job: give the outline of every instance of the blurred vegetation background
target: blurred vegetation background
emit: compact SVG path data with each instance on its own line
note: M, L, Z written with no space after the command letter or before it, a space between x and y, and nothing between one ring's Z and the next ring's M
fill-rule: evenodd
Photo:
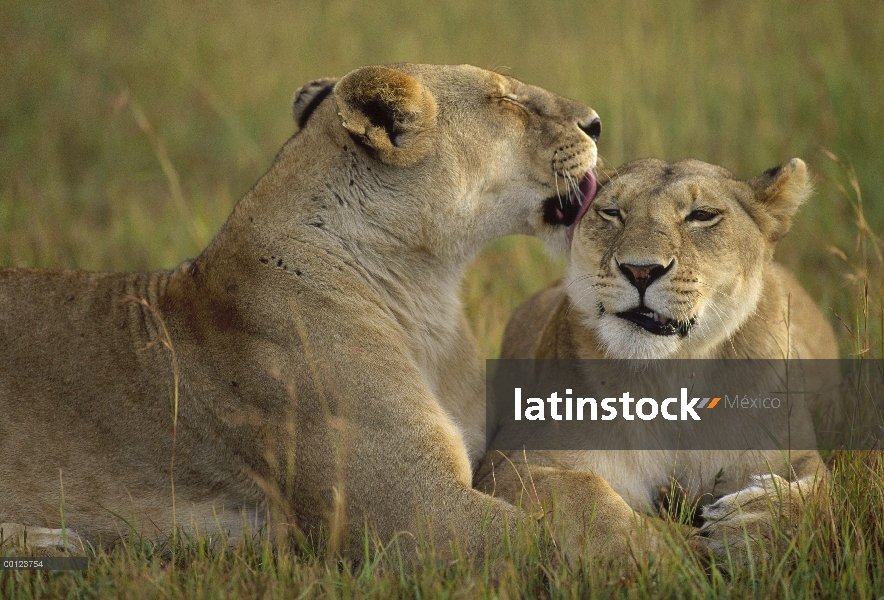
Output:
M600 153L609 166L646 155L672 160L688 156L725 166L744 178L799 155L818 175L818 191L777 253L780 259L793 268L838 326L846 352L881 354L882 288L877 238L884 224L884 2L864 0L751 1L675 0L666 3L499 0L434 2L340 0L275 2L11 1L0 6L0 265L115 270L165 269L197 254L222 224L235 202L269 166L277 149L295 131L288 107L295 89L312 78L341 75L364 64L399 62L470 63L509 74L591 105L603 119ZM493 244L472 267L463 292L484 355L495 356L506 317L525 297L563 274L563 259L548 259L537 241L513 237Z

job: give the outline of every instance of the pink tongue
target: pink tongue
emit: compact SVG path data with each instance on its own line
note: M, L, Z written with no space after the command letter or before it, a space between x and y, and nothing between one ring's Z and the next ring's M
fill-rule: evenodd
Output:
M584 180L581 184L581 191L585 193L585 198L576 218L575 223L579 221L588 209L594 198L598 188L596 179L591 169L589 169Z
M569 241L572 237L577 225L590 206L596 194L598 188L596 179L591 169L587 171L586 176L580 185L580 190L584 195L584 200L579 210L574 222L570 227L569 236Z

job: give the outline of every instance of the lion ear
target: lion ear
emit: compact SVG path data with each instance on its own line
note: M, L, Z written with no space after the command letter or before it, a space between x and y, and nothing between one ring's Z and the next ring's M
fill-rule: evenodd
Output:
M392 68L383 66L372 66L356 70L343 77L337 84L334 89L342 125L358 142L368 149L382 162L396 166L407 166L415 163L428 154L432 148L431 133L436 124L437 104L431 92L415 78L410 75Z
M298 89L295 94L292 104L292 111L293 117L299 129L303 129L312 114L321 103L332 91L338 80L331 78L323 78L311 81Z
M791 225L791 219L801 204L808 199L812 192L812 187L806 165L800 158L794 158L787 163L772 168L749 180L748 183L754 193L759 225L762 231L771 242L776 242L787 233Z

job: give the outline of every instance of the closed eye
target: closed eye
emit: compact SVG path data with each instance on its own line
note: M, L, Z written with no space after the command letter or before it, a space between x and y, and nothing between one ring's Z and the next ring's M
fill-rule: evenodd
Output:
M622 219L622 212L618 209L602 209L597 212L610 219L618 220Z
M528 110L527 106L520 101L518 97L514 94L507 94L502 96L501 95L501 99L517 106L523 110L527 112Z

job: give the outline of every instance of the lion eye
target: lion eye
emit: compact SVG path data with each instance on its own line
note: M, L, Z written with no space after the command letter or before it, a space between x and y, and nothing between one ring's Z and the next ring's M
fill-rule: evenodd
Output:
M706 222L711 220L718 215L714 212L702 210L694 210L687 216L686 221L693 221Z
M606 216L617 219L621 219L622 215L619 209L603 209L599 211L599 212Z

